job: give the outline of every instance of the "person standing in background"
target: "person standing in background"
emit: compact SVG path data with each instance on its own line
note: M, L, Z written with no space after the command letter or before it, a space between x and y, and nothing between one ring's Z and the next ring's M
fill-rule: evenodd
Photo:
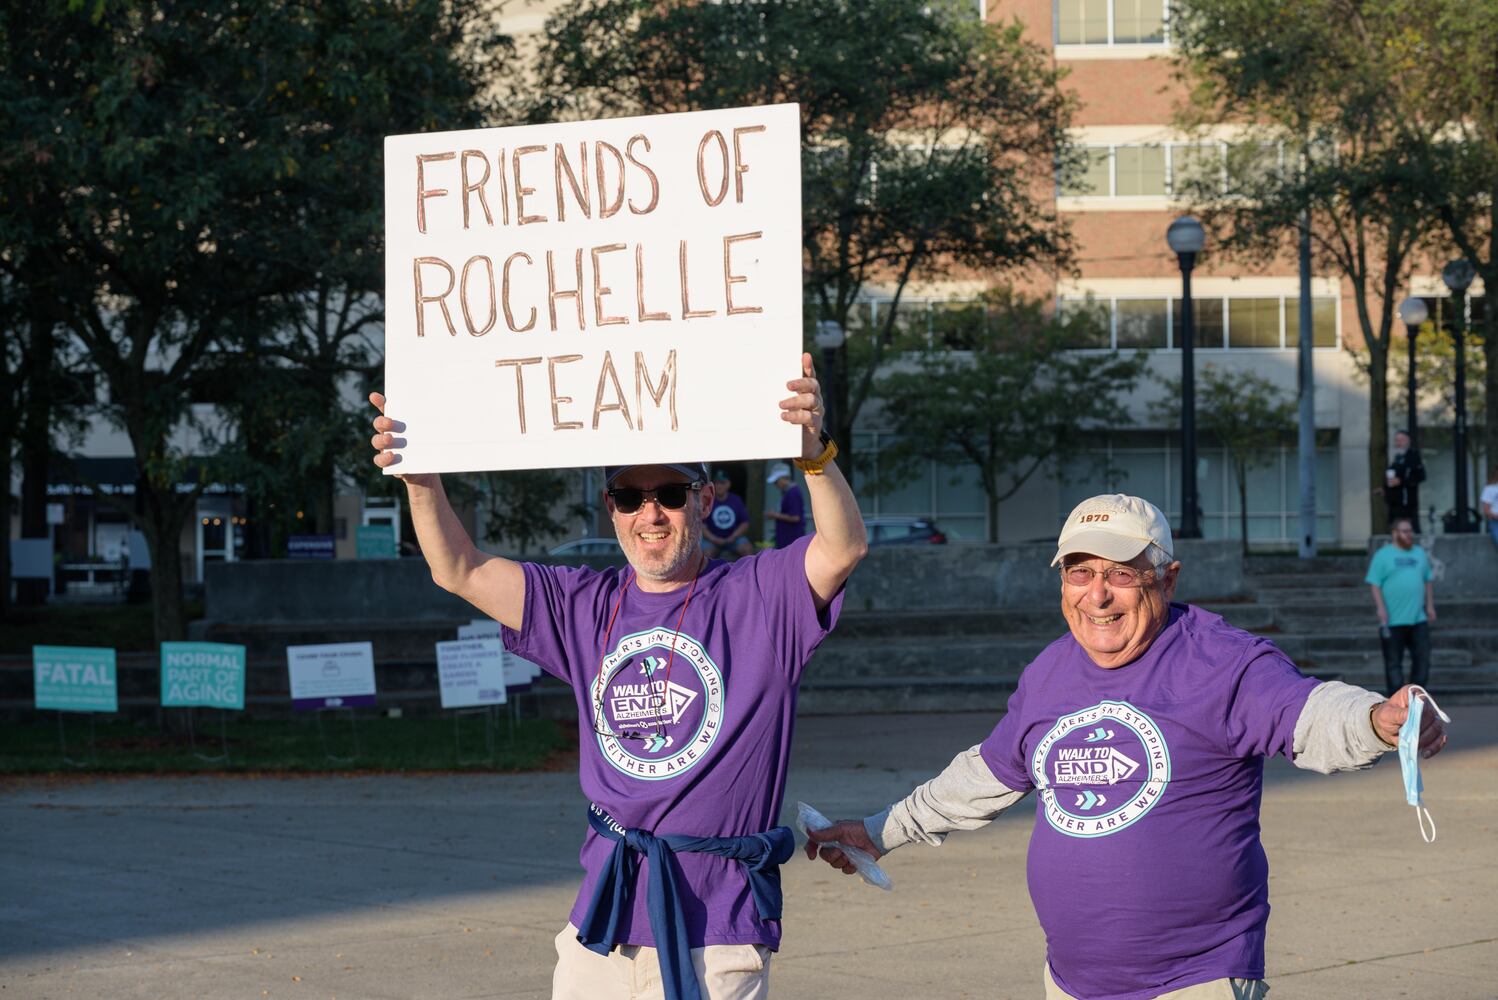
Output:
M782 492L779 512L766 512L766 517L775 521L775 548L782 549L788 547L805 533L805 507L802 492L792 479L790 467L781 463L770 468L766 483L774 485Z
M725 468L719 467L713 475L714 499L711 509L705 518L703 527L704 549L712 558L728 558L753 554L753 544L748 537L749 515L744 502L732 492L730 475Z
M1429 678L1430 664L1429 624L1436 619L1430 561L1423 548L1415 544L1413 524L1408 517L1400 517L1391 524L1392 541L1375 553L1366 575L1379 620L1386 676L1386 692L1391 695L1403 685L1403 652L1408 647L1411 655L1411 684L1425 687Z
M1495 546L1498 547L1498 463L1494 463L1489 470L1487 481L1480 495L1480 503L1483 520L1486 527Z
M1395 519L1408 518L1417 523L1419 516L1419 484L1425 480L1426 475L1418 449L1413 444L1409 433L1403 429L1395 431L1394 439L1395 453L1386 472L1385 496L1391 530Z

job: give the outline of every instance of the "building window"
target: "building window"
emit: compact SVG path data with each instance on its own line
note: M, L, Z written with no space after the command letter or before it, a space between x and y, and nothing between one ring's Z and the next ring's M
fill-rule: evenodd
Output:
M1067 345L1072 349L1146 349L1179 348L1182 328L1181 300L1177 298L1112 297L1062 298L1057 307L1062 317L1096 316L1095 322L1076 322L1076 334ZM1195 347L1205 349L1282 349L1298 347L1298 296L1238 297L1194 297ZM1333 297L1317 297L1312 300L1314 348L1335 348L1338 344L1338 300Z
M1110 43L1109 20L1109 0L1058 0L1056 10L1057 44L1106 44Z
M1336 300L1329 298L1312 298L1312 320L1313 346L1319 348L1336 346ZM1284 339L1286 348L1299 347L1299 296L1284 298Z
M1116 301L1115 310L1116 346L1121 349L1150 348L1158 349L1167 347L1169 342L1169 325L1167 319L1168 300L1162 299L1121 299Z
M1226 346L1225 339L1226 326L1225 317L1224 300L1217 298L1194 299L1193 319L1195 324L1194 346L1197 348L1220 349ZM1172 330L1179 331L1183 329L1182 301L1178 299L1172 299Z
M1277 348L1281 346L1280 330L1281 302L1279 298L1238 298L1229 300L1228 346L1232 348Z
M1055 41L1059 45L1160 44L1166 41L1167 8L1165 0L1056 0L1054 9Z
M1251 187L1262 174L1271 174L1280 170L1282 147L1268 144L1231 144L1221 143L1123 144L1086 146L1081 150L1082 164L1077 174L1058 187L1061 197L1184 197L1194 191L1203 194L1220 194L1226 191L1230 168Z
M1113 24L1114 28L1114 44L1157 44L1165 42L1165 12L1163 0L1114 0Z
M1209 186L1211 190L1221 191L1225 181L1223 170L1224 157L1222 144L1217 143L1201 144L1171 144L1168 148L1170 164L1170 190L1173 195L1181 195L1192 187Z
M1121 146L1115 150L1115 165L1116 177L1114 194L1119 197L1142 196L1164 196L1166 192L1166 148L1159 146Z
M1083 162L1080 171L1061 188L1061 195L1067 197L1110 196L1112 191L1112 147L1088 147L1082 151Z

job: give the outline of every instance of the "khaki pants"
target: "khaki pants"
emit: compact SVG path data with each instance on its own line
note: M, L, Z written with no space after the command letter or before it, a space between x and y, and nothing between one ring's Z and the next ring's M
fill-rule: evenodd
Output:
M558 959L553 978L553 1000L663 1000L664 996L656 948L634 945L619 945L605 957L585 948L577 940L578 929L569 923L555 938ZM769 963L771 952L765 945L718 945L691 949L694 970L706 1000L768 1000Z
M1270 988L1264 980L1230 979L1225 978L1157 995L1156 1000L1264 1000ZM1045 993L1046 1000L1078 1000L1057 987L1046 962L1044 971Z

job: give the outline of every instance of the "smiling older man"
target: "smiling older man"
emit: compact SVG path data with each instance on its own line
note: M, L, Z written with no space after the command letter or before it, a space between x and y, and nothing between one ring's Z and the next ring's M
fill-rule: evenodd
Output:
M767 996L769 955L780 941L779 866L795 852L791 830L776 826L789 762L799 679L809 656L836 622L844 583L867 549L857 503L833 460L837 450L821 430L823 406L809 355L802 355L803 376L786 384L793 394L780 402L782 419L802 426L800 458L819 531L790 547L726 563L701 550L702 516L712 505L713 488L701 463L608 467L605 501L629 567L601 571L515 562L478 551L458 521L436 475L406 475L413 521L435 581L502 623L505 645L573 687L579 716L581 784L590 801L580 858L585 876L567 925L557 936L553 1000L758 1000ZM374 420L377 466L397 463L403 426L383 413Z
M940 843L947 832L981 826L1034 790L1040 791L1027 866L1030 893L1048 942L1044 981L1047 1000L1144 1000L1157 997L1238 1000L1264 996L1264 941L1269 909L1267 860L1258 835L1263 757L1280 752L1299 766L1326 773L1367 767L1393 747L1409 709L1409 687L1386 699L1357 687L1305 678L1276 646L1196 607L1171 602L1180 570L1166 519L1155 506L1137 497L1105 494L1082 502L1067 518L1052 565L1060 567L1061 606L1069 628L1025 669L1003 719L985 741L958 755L946 770L885 811L862 821L845 820L812 837L860 847L877 857L909 842ZM1425 712L1419 742L1425 757L1438 752L1446 739L1436 712ZM821 857L847 873L855 869L840 849L824 845Z

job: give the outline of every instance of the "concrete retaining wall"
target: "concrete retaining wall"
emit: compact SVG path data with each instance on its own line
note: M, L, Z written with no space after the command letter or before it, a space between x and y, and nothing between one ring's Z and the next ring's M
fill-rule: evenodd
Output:
M435 586L422 559L378 561L329 561L277 560L210 564L205 567L205 618L208 623L279 623L320 621L448 621L473 617L470 606ZM850 581L846 605L849 610L922 610L1018 607L1054 604L1058 598L1057 573L1048 567L1054 545L955 545L874 548ZM1178 597L1185 600L1234 598L1244 593L1243 568L1237 542L1185 541L1176 544L1183 566ZM554 560L571 565L607 565L607 560Z

